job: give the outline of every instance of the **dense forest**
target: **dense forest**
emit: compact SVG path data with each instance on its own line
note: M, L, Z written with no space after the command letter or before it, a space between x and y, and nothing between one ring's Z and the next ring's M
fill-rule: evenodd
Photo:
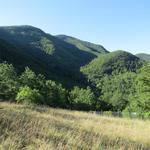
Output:
M0 100L13 101L20 103L31 104L39 104L57 107L80 110L118 111L129 112L138 112L142 114L144 113L147 117L150 116L149 110L150 110L150 62L130 53L121 50L113 52L110 52L102 46L87 42L71 37L63 35L53 36L42 31L42 30L29 26L14 26L12 27L0 27Z

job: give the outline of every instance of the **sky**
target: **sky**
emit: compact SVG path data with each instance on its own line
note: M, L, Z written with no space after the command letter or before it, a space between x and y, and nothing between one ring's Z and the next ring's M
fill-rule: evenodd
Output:
M60 34L64 34L82 39L83 40L103 45L106 49L110 51L119 50L125 50L130 52L134 54L139 53L150 53L150 0L0 0L0 26L21 25L31 25L40 28L46 32L55 35Z

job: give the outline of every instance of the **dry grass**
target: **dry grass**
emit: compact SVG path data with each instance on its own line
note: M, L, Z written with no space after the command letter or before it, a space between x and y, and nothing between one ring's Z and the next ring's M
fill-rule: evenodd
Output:
M145 150L150 150L150 121L133 120L117 118L108 117L100 116L93 114L83 112L49 108L45 107L30 107L21 105L5 103L0 102L0 150L21 150L19 149L28 150L104 150L102 149L111 150Z

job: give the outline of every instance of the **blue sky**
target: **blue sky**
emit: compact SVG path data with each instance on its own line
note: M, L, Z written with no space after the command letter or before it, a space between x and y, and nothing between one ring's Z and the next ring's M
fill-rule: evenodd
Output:
M107 49L111 51L119 49L129 51L134 54L141 52L146 53L150 53L150 0L0 0L1 3L0 8L0 26L11 25L32 25L40 28L49 33L54 34L64 34L76 37L85 40L96 43L101 44Z

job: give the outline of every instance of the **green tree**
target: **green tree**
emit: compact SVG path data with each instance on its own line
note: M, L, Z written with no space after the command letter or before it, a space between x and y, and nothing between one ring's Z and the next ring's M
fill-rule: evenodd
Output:
M50 105L48 106L61 107L65 107L67 98L66 95L66 91L62 86L61 84L57 84L53 81L49 80L46 80L44 76L40 74L36 75L32 70L27 67L20 77L20 82L22 86L27 86L31 88L32 89L37 89L39 92L44 98L43 104Z
M43 98L41 94L40 94L38 90L34 89L29 88L31 87L25 86L20 88L18 93L16 97L17 102L21 102L27 104L41 104L43 102Z
M35 88L36 80L37 75L36 77L36 75L30 68L26 67L24 72L22 74L19 79L20 79L20 82L22 86L28 86L32 88Z
M91 89L88 87L87 88L87 89L80 88L78 87L74 87L72 91L71 89L70 96L70 101L72 104L73 108L78 109L82 109L83 111L83 109L87 110L92 109L93 105L95 102L95 96Z
M48 105L56 107L65 107L67 104L67 95L66 95L67 93L65 89L63 88L61 84L57 84L53 81L49 80L47 80L44 87L43 92L44 98L45 96L45 103Z
M5 63L1 63L0 66L0 99L9 100L14 100L16 94L18 90L18 88L17 75L13 66L13 65Z
M126 109L128 109L130 111L135 111L141 113L150 111L150 63L147 64L141 68L141 69L137 77L135 87L136 91L134 95L131 97L131 101L129 105Z
M116 75L104 75L106 76L102 78L100 82L97 86L97 87L100 91L101 95L100 96L101 101L104 101L109 106L108 109L117 110L122 110L127 106L129 102L129 98L132 93L134 93L133 85L136 77L136 74L132 72L127 72L125 73L124 73Z
M46 79L45 79L44 75L40 74L36 75L35 72L33 72L30 68L26 67L25 70L21 75L19 79L21 86L27 86L31 88L32 89L37 89L41 92L42 92L46 83Z

